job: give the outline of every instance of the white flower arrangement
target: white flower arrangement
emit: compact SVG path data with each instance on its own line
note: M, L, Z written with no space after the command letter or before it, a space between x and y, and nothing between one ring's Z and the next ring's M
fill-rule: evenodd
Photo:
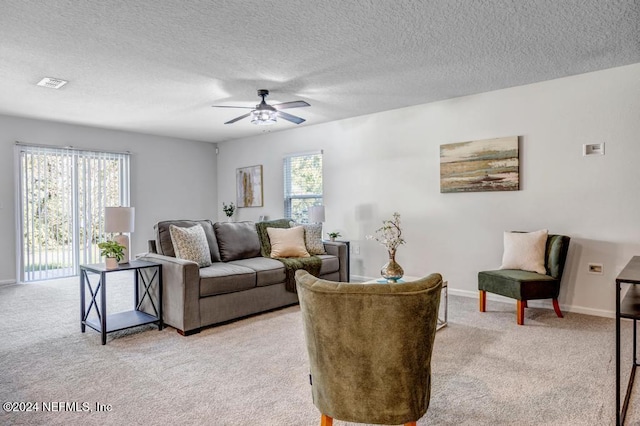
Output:
M400 214L394 211L392 220L383 220L383 226L375 231L376 235L368 235L365 237L369 240L374 240L385 246L390 253L395 253L398 246L405 243L405 241L402 237L402 231L400 225Z

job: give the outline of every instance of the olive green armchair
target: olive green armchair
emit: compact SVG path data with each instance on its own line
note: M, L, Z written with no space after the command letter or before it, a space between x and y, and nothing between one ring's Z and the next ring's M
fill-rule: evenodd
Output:
M295 274L309 359L313 401L321 413L321 425L331 426L334 419L351 422L382 424L413 424L426 413L430 399L431 377L431 361L442 283L441 274L432 274L416 281L399 284L355 284L330 282L316 278L300 269Z
M537 299L552 299L555 312L559 319L563 317L558 302L559 290L571 238L567 236L549 234L546 241L545 258L545 264L546 274L514 269L506 269L478 272L479 306L480 312L486 312L486 292L494 293L511 298L516 299L516 317L518 325L524 325L524 311L527 307L527 301Z

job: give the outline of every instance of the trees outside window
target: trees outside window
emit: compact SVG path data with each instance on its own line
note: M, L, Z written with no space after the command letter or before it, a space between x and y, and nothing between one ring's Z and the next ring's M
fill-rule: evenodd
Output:
M20 217L18 234L19 266L18 276L21 281L29 281L77 275L80 264L100 262L98 243L106 239L104 228L104 212L106 206L129 206L129 154L86 151L71 149L34 146L18 144L16 150L19 168L18 186Z
M297 222L307 223L309 207L323 204L322 156L322 152L295 154L284 158L284 216Z

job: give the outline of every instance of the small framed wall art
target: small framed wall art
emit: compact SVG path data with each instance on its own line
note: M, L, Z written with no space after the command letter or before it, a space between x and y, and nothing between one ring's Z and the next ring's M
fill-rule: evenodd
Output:
M517 136L464 142L440 145L440 169L441 193L493 191L510 191L519 190L519 148Z
M236 169L237 207L263 207L263 193L262 170L262 165L245 167Z

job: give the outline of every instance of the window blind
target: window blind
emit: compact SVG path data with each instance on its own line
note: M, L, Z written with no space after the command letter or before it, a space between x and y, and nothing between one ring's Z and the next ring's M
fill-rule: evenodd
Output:
M322 151L317 152L303 153L290 155L284 158L284 216L301 223L307 223L309 207L323 204L322 153Z
M21 281L30 281L76 275L79 271L79 264L97 263L101 261L97 244L105 239L104 222L104 211L106 206L129 206L129 154L89 151L73 149L17 144L16 148L19 177L17 194L19 198L18 251L18 275Z

